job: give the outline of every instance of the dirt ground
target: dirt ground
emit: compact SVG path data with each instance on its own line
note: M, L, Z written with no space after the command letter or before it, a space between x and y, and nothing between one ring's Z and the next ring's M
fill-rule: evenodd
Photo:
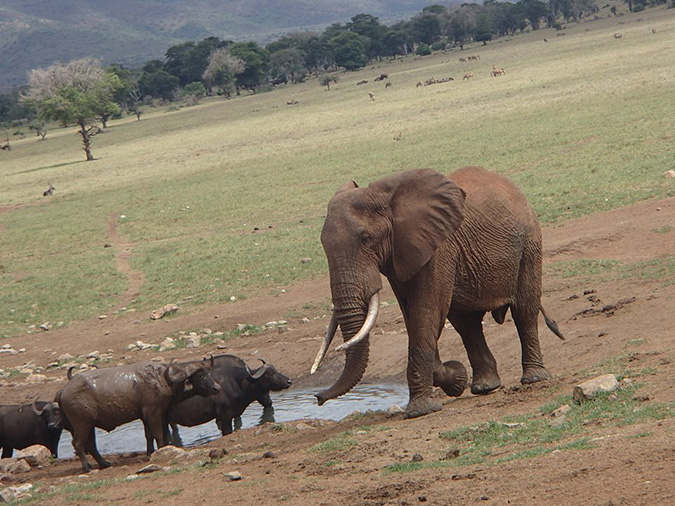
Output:
M395 505L421 504L614 505L675 504L675 417L620 426L598 422L586 428L594 443L589 449L556 451L538 457L517 459L502 463L450 467L430 466L407 472L385 472L386 466L422 459L423 463L441 462L458 447L453 441L439 437L439 432L514 415L538 413L539 408L593 375L593 368L610 357L630 356L630 369L643 371L639 393L645 403L675 403L675 383L672 377L675 341L675 284L656 279L580 283L578 279L547 275L544 280L544 306L565 333L566 341L560 341L541 324L541 342L546 363L555 378L529 387L520 387L520 349L511 320L500 326L486 318L486 336L499 365L504 387L487 396L473 396L467 391L458 399L445 398L443 411L413 420L377 413L349 417L339 422L309 420L244 429L205 445L203 450L226 449L228 454L203 466L195 460L131 481L122 480L148 463L146 455L110 455L114 467L79 478L81 466L75 459L60 459L45 469L34 470L3 486L29 481L47 492L53 485L57 493L40 499L40 504L184 504ZM281 296L234 302L152 322L147 315L129 313L23 337L12 345L27 349L22 355L0 356L0 368L15 367L30 361L43 366L65 351L74 354L112 350L117 362L142 360L158 356L157 351L129 352L126 346L138 340L157 344L174 331L207 328L227 332L240 323L263 325L270 320L289 320L284 334L271 331L227 341L225 350L209 346L160 354L165 359L203 356L210 352L237 354L255 366L255 357L263 357L294 379L294 388L322 388L332 383L341 369L342 354L331 352L317 375L308 374L328 322L329 282L324 278L288 287ZM619 260L628 264L673 256L675 249L675 197L573 220L544 230L545 263L583 258ZM383 308L371 340L371 356L364 382L405 381L406 337L401 315L390 291L381 299L393 303ZM29 385L19 377L0 382L2 403L29 402L36 394L47 400L62 384L63 370L46 373L50 382ZM468 361L457 334L448 327L440 341L442 359ZM319 443L334 439L348 431L357 444L327 452L309 450ZM118 268L128 270L131 248L110 228L110 241L119 251ZM243 479L229 482L224 473L238 471ZM143 279L136 273L126 272L138 287Z

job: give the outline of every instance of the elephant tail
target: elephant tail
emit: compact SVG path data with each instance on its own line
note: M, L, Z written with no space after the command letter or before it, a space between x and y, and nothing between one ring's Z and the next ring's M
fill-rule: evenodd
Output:
M543 307L540 307L540 310L545 320L547 327L558 337L562 340L566 340L564 336L560 330L557 323L551 318L547 314Z

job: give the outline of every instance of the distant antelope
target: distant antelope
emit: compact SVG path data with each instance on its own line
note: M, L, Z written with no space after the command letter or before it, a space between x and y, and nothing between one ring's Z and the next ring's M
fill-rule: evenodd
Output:
M373 92L369 92L368 94L371 100L374 101L375 99L375 94Z
M614 33L614 35L613 35L615 39L619 39L622 38L622 34L620 33Z
M52 195L55 189L55 188L50 182L49 185L49 189L43 192L43 196L48 196Z
M468 72L463 76L463 80L466 80L470 79L474 77L474 73L472 72Z
M491 74L493 77L506 74L505 70L503 68L499 68L493 67Z
M388 81L385 85L385 88L389 88L393 86L391 82L392 81Z
M462 63L466 63L467 61L467 59L462 57L460 59L459 57L459 62Z

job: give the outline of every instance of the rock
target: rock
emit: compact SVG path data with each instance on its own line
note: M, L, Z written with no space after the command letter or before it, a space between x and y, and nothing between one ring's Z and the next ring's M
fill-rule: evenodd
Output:
M665 178L675 178L675 170L667 170L669 171L665 171L663 174Z
M569 404L565 404L557 409L550 413L550 416L554 418L562 417L571 410L571 406Z
M309 319L310 318L305 317L300 321L304 324L307 324L311 322Z
M29 464L24 459L12 458L6 458L4 459L0 459L0 471L2 471L12 475L17 474L30 472L31 468Z
M48 381L48 377L42 374L36 374L32 373L26 377L25 382L30 384L43 383Z
M393 404L387 409L386 414L388 417L392 417L400 413L404 413L404 409L398 405L397 404Z
M50 322L45 322L39 326L40 329L46 331L50 330L50 329L52 326Z
M211 460L214 460L219 459L227 455L228 453L227 449L221 448L214 448L210 450L208 455Z
M137 475L142 474L146 474L155 472L160 471L164 468L156 464L150 464L140 469L136 472Z
M69 362L73 361L75 357L72 355L68 353L63 353L65 354L60 355L57 360L60 362Z
M304 264L310 263L312 260L313 259L309 257L305 257L300 260L301 263Z
M16 455L17 459L23 459L32 467L43 467L49 465L51 462L51 452L45 446L39 445L32 445L22 450L18 451Z
M161 318L169 314L175 313L180 308L175 304L167 304L160 308L152 311L151 315L151 319L156 320Z
M262 458L266 458L271 459L277 458L277 456L275 452L271 451L266 451L262 456Z
M124 481L132 481L136 480L140 478L140 476L136 474L132 474L134 475L130 475L124 478Z
M187 348L196 348L200 346L201 344L201 337L197 335L192 336L192 335L185 339L186 347Z
M234 471L223 474L226 480L227 481L238 481L242 479L242 477L239 471Z
M278 324L278 322L276 321L270 321L265 324L266 327L276 327Z
M189 453L183 449L173 446L169 445L161 448L156 451L151 455L150 459L151 463L173 463L187 460L189 457Z
M31 497L29 493L33 488L32 484L27 483L23 485L17 486L8 487L0 491L0 502L8 503L25 498Z
M415 453L412 457L412 462L420 462L424 460L423 456L419 453Z
M593 399L599 392L614 392L619 388L619 384L614 374L606 374L587 381L583 383L576 385L573 390L573 397L576 402L581 402Z

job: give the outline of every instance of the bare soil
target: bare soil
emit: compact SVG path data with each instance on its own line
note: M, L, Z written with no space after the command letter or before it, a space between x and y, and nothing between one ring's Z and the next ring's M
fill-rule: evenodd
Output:
M520 386L520 349L512 321L500 326L486 318L486 336L497 360L504 387L491 394L450 399L437 392L444 401L443 411L410 421L380 412L348 417L340 422L309 420L245 429L205 445L204 450L226 449L229 454L202 467L193 461L171 466L181 472L158 472L130 482L121 480L149 463L146 455L110 455L113 467L81 478L79 461L61 458L52 465L15 478L15 482L37 483L44 491L55 485L58 492L39 502L51 505L99 503L134 505L153 503L174 504L404 505L417 504L618 505L675 504L675 417L621 426L599 422L589 425L585 434L594 440L589 449L556 451L537 457L459 467L429 467L409 472L385 472L387 466L421 459L426 464L440 462L456 453L457 443L440 437L439 432L514 415L538 413L539 408L593 375L595 366L613 357L628 357L631 370L641 371L639 394L644 403L675 403L673 372L675 288L671 275L669 282L651 277L580 282L579 278L545 277L543 301L548 313L557 320L567 339L561 342L541 324L541 341L546 364L555 376L552 380L528 387ZM29 361L44 366L62 353L78 354L111 350L119 363L157 357L157 352L128 352L126 346L138 340L157 344L172 332L207 328L217 331L230 331L239 323L262 325L271 320L288 319L287 332L269 331L228 341L226 350L205 346L160 354L164 359L200 357L210 352L235 354L255 365L256 357L263 357L294 379L294 388L322 388L332 383L341 369L342 355L332 352L316 376L308 373L328 322L329 286L326 278L287 287L285 294L209 307L189 314L183 309L171 317L151 322L148 315L128 312L21 338L13 346L27 348L23 354L0 357L0 367L17 367ZM544 229L545 263L586 258L619 260L628 264L666 258L675 252L675 198L646 202L602 214L577 219ZM382 297L392 303L383 309L371 340L371 358L364 382L405 381L406 334L400 313L391 292ZM0 383L2 403L29 402L36 394L47 400L63 383L63 370L46 373L51 381L32 385L17 377ZM110 242L118 254L118 268L130 276L132 287L124 296L132 298L143 282L142 276L128 269L132 247L110 227ZM468 362L460 338L448 327L440 341L442 358ZM319 443L338 438L347 431L358 444L327 452L310 450ZM112 485L64 490L65 483L80 484L116 479ZM224 473L240 471L241 481L228 481Z

